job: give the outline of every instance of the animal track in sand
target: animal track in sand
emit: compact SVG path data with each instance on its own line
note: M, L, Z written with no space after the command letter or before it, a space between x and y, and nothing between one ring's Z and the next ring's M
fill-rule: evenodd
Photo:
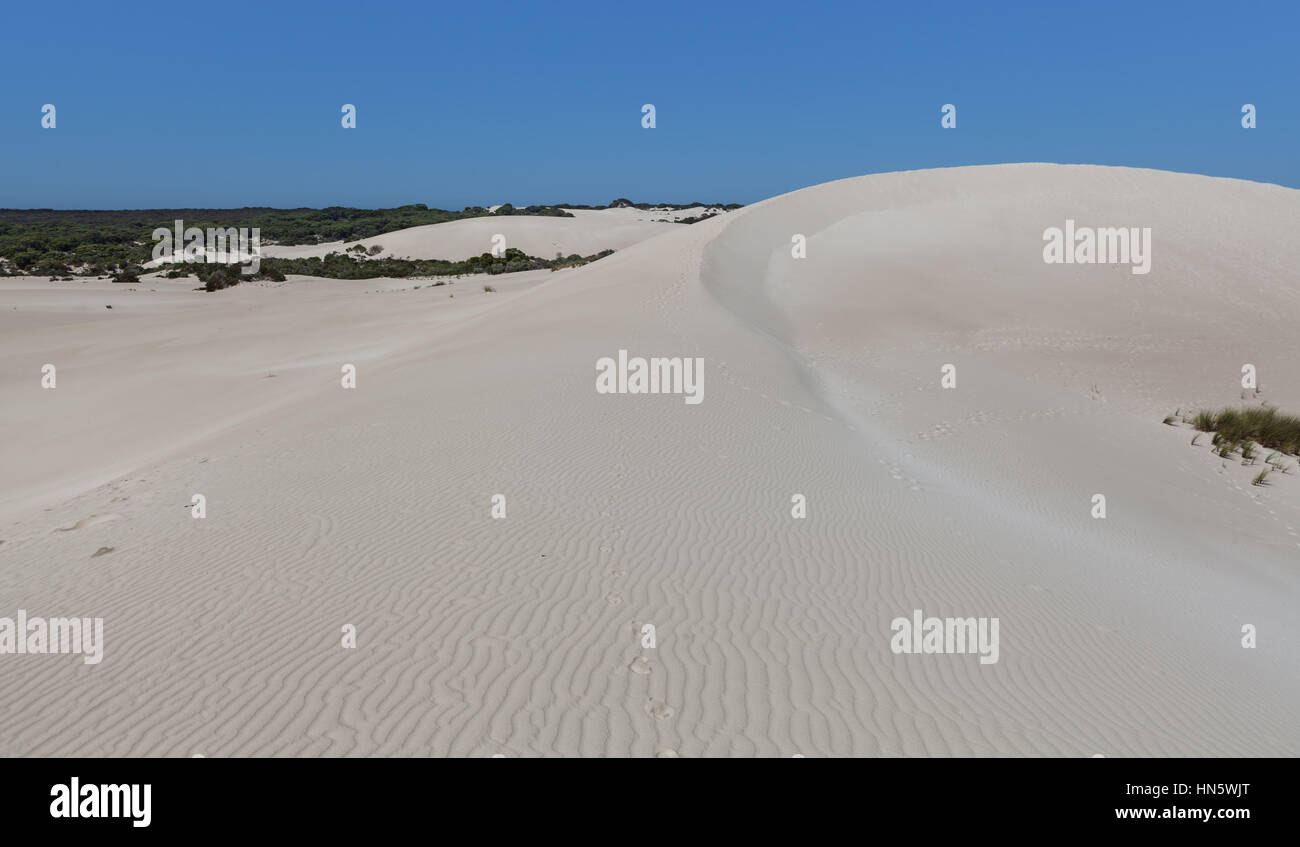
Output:
M918 480L903 473L903 469L900 464L892 462L888 462L884 459L879 459L879 463L885 466L891 476L894 480L908 484L911 490L915 491L919 491L923 490Z
M606 599L609 605L614 606L622 605L623 601L622 595L616 592L607 595Z
M79 530L85 527L108 522L119 519L120 515L111 513L107 514L87 517L80 520L70 527L57 527L51 532L62 532Z
M662 701L652 699L647 703L646 712L657 720L666 720L674 716L675 710Z
M636 657L629 666L633 673L643 675L647 675L651 673L652 667L649 661L646 657Z

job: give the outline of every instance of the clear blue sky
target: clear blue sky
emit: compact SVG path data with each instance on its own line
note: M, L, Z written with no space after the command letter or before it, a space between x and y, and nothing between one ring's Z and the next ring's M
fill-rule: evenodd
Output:
M0 42L0 207L111 208L426 204L446 208L499 203L604 203L622 195L640 201L748 202L833 179L881 171L1019 161L1117 164L1228 176L1300 187L1300 6L1294 2L838 2L834 3L714 2L456 2L69 3L48 0L6 4ZM957 105L958 129L940 130L940 106ZM1258 106L1258 129L1240 128L1242 103ZM358 107L358 128L340 128L342 104ZM57 106L57 129L41 129L41 106ZM657 128L640 128L643 103L657 106Z

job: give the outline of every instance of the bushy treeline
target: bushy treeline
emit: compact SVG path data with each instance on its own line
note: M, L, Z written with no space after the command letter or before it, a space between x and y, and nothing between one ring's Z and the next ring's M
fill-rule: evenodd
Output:
M635 203L625 198L619 198L603 206L562 203L556 205L567 209L590 210L603 210L617 208L635 208L639 210L660 209L669 209L677 211L695 207L718 208L728 211L742 208L743 204L732 203L728 204L714 203L707 203L696 201L688 203L647 203L643 202ZM695 220L703 220L702 217Z
M466 207L465 212L471 215L482 216L486 215L497 216L532 216L575 217L570 213L558 206L538 206L534 205L518 208L509 203L498 206L495 210L490 212L482 206Z
M179 218L185 227L212 228L243 227L260 229L261 243L293 245L358 240L409 227L489 215L484 207L469 207L459 212L428 208L423 203L388 209L369 210L344 207L284 210L255 207L227 210L205 209L111 210L0 210L0 274L64 275L74 273L97 275L120 273L151 260L154 247L153 231L160 227L171 229ZM570 216L567 212L552 206L507 207L496 214Z
M366 259L335 252L322 257L294 258L262 258L258 274L241 276L238 265L194 263L170 270L167 275L175 277L195 273L208 291L220 290L246 280L265 279L281 281L289 274L341 279L400 278L487 274L491 275L541 269L556 270L584 265L612 254L613 249L586 256L575 254L547 259L530 256L515 248L509 248L500 256L485 253L462 261L397 259L391 258Z
M572 204L532 205L518 208L506 203L492 212L480 205L457 211L433 209L421 204L374 210L343 207L284 209L249 207L238 209L70 210L0 210L0 274L47 275L51 276L126 274L151 260L155 243L151 234L159 227L171 229L179 218L186 228L259 228L262 244L302 245L339 241L355 241L406 228L488 215L573 217L563 207L592 210L616 208L665 208L677 210L698 206L729 210L739 208L741 204L669 203L636 203L621 197L604 206ZM711 216L706 214L681 221L690 224Z

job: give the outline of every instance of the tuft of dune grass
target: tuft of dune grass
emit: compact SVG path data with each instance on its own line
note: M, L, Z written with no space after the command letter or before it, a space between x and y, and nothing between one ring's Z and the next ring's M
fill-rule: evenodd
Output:
M1237 408L1228 407L1216 412L1205 410L1198 411L1192 420L1192 424L1198 431L1215 433L1214 444L1219 445L1248 445L1253 441L1263 447L1291 455L1300 454L1300 416L1280 413L1272 406L1254 406Z

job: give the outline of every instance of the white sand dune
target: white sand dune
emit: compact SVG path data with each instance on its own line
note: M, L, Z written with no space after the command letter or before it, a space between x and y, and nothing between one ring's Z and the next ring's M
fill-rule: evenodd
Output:
M351 242L332 242L316 245L267 245L263 247L263 256L287 258L322 257L331 252L343 252L357 244L383 248L379 256L392 258L461 260L493 251L497 234L505 238L505 248L521 249L525 254L549 259L557 255L590 255L606 250L619 250L643 240L669 232L678 226L665 221L688 216L685 212L654 212L622 208L606 210L572 210L573 218L533 216L482 217L414 227ZM703 208L688 211L704 213Z
M1257 366L1264 399L1300 413L1294 338L1300 315L1300 192L1268 185L1132 169L1045 165L1014 165L874 175L813 187L647 240L581 269L478 280L439 287L300 279L203 295L178 284L1 282L0 612L104 617L104 662L90 667L74 656L0 655L0 755L959 755L1300 755L1295 705L1300 698L1300 471L1251 487L1256 468L1221 460L1161 419L1172 411L1241 402L1240 365ZM1069 218L1086 225L1152 227L1152 271L1137 277L1122 265L1044 265L1042 231ZM594 361L618 353L704 357L704 400L596 394ZM917 608L927 615L999 617L1001 659L891 653L890 621ZM58 389L39 388L44 362L58 365ZM358 366L357 389L339 388L341 364ZM790 517L793 493L807 495L808 519ZM207 497L207 518L190 518L191 494ZM940 388L940 367L956 365L957 388ZM1242 625L1258 627L1258 648L1242 649ZM791 258L792 235L807 236L807 259ZM1090 518L1095 493L1107 495L1108 517ZM491 496L507 497L507 518L491 519ZM357 627L356 649L339 646L344 624ZM657 647L638 643L645 623L656 626Z

